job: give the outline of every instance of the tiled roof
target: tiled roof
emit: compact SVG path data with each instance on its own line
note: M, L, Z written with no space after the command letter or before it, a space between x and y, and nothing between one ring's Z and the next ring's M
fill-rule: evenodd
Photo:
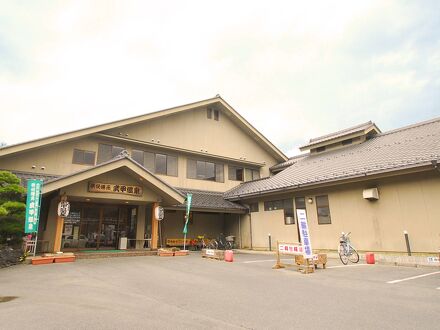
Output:
M248 196L312 185L387 172L395 171L403 169L430 165L433 160L440 161L440 118L439 118L379 134L363 143L349 146L339 149L318 154L311 154L299 160L286 169L271 177L259 180L244 183L237 187L230 190L224 194L224 198L233 200L243 196Z
M192 194L192 202L191 207L197 209L212 209L227 210L246 211L247 208L239 204L225 200L222 192L215 192L211 191L197 190L181 188L175 188L186 196L187 192ZM180 207L186 207L185 203L177 206Z
M25 187L27 186L27 181L31 179L38 179L43 180L43 184L54 179L58 178L60 176L48 174L35 173L16 171L11 171L21 180L20 184Z
M309 146L313 145L326 141L337 138L347 135L366 130L372 127L373 127L377 128L373 122L369 121L368 122L348 128L329 134L314 138L310 139L308 144L304 145L299 148L305 148ZM379 132L380 134L380 129Z
M307 154L302 154L294 156L290 158L286 161L273 166L270 169L270 171L275 172L277 172L286 168L296 163L309 155L309 153L305 153Z

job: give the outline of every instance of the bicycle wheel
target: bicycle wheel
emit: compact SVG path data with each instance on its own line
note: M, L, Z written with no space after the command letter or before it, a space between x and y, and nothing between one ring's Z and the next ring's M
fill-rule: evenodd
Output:
M216 249L218 248L218 244L216 240L214 239L213 239L207 244L206 248L211 249Z
M358 263L359 261L359 255L355 249L351 246L349 246L350 250L350 252L348 258L350 262L354 263Z
M347 265L348 261L348 257L345 250L345 246L344 244L340 244L338 250L339 255L341 262L345 265Z
M227 241L226 244L225 249L228 250L232 250L233 248L233 242L229 241Z

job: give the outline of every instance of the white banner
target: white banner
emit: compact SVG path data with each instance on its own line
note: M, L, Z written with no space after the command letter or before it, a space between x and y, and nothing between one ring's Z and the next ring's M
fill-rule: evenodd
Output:
M304 209L297 209L298 224L301 238L301 241L304 248L304 257L307 258L312 258L313 256L311 243L308 226L306 212Z

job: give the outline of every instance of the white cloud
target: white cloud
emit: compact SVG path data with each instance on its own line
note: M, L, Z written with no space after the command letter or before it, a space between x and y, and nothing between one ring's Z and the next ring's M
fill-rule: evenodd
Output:
M8 16L0 16L0 55L8 54L7 61L0 61L0 93L2 114L7 113L10 120L21 124L19 130L5 121L0 122L0 140L13 143L161 109L214 96L219 93L272 141L287 151L313 137L372 119L381 127L391 128L399 125L397 118L400 111L412 112L407 104L415 104L432 93L432 89L439 84L438 43L430 42L438 39L439 24L433 10L394 2L370 1L317 2L283 1L272 3L249 1L225 1L215 4L204 1L181 2L177 1L150 2L138 1L72 1L53 4L23 6L13 3L1 3L0 12L8 12ZM418 111L413 120L425 119L440 102L437 97L426 112Z

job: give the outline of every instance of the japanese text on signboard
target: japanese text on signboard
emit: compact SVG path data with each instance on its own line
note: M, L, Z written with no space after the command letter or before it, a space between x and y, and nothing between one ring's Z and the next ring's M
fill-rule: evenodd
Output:
M43 182L40 180L28 180L27 185L27 197L26 208L25 229L25 233L33 233L38 231L38 226L40 213L41 197L42 186Z
M279 253L283 254L302 255L303 255L304 251L303 247L301 244L289 243L279 243Z
M304 257L307 258L313 258L311 242L309 232L307 220L306 211L302 209L298 209L297 212L298 220L298 224L300 232L301 239L304 249Z
M142 196L142 187L138 186L130 185L119 184L99 183L89 182L88 185L88 191L90 192L105 193L112 193L125 194L137 196Z

